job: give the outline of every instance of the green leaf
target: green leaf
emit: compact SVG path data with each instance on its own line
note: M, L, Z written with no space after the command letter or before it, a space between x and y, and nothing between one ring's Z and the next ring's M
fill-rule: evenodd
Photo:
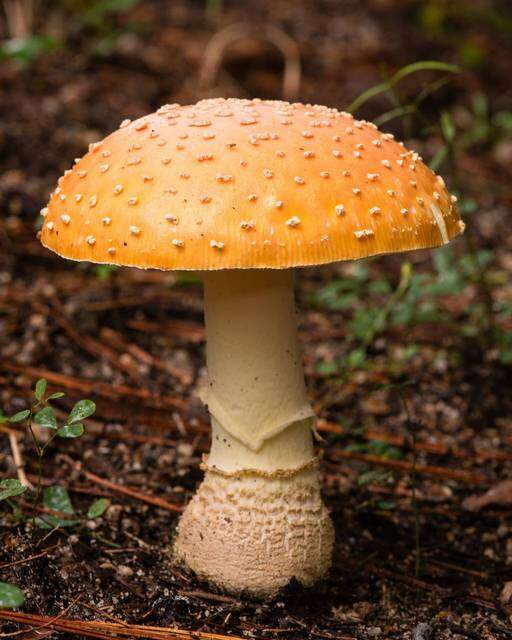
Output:
M46 379L42 378L43 379L39 379L36 383L35 390L35 397L39 402L43 397L46 390L47 384L47 383Z
M25 596L22 590L11 584L3 582L0 582L0 609L13 609L21 607L25 601Z
M420 348L418 345L412 344L404 348L400 357L401 361L407 361L411 359L417 354L420 352Z
M331 376L335 375L339 373L340 367L339 362L335 361L331 362L325 361L321 361L316 364L315 368L317 374L324 376Z
M376 295L388 294L392 292L392 288L388 280L384 279L379 279L372 282L368 284L368 293Z
M344 448L345 451L351 453L367 453L367 447L366 443L351 443Z
M382 500L377 502L377 506L380 510L387 511L393 510L396 506L395 502L391 501L388 501Z
M93 268L94 272L96 276L99 280L107 280L111 274L116 272L119 268L115 265L103 264L96 264Z
M347 354L346 359L346 366L350 369L356 369L363 368L365 364L367 355L366 350L362 348L358 348L351 351Z
M508 131L512 131L512 111L502 111L497 113L494 117L493 121L495 125Z
M30 414L30 410L24 410L15 414L7 420L11 423L16 423L21 422L27 419Z
M395 118L400 118L405 116L414 114L417 110L416 105L408 105L406 106L400 106L393 109L381 115L374 119L374 124L379 127Z
M407 65L394 74L390 80L390 84L393 85L397 83L410 74L426 70L444 71L451 73L460 73L460 67L452 64L431 60L426 61L421 61Z
M15 479L5 479L0 482L0 501L13 497L20 495L26 491L27 487L22 484L19 480Z
M56 48L57 42L52 36L31 35L33 36L14 38L7 40L0 44L0 60L5 59L14 59L22 65L26 66L30 64L42 54L46 53Z
M448 156L448 147L444 146L438 150L435 155L433 159L430 161L429 166L430 169L435 172L438 171Z
M389 90L390 86L389 82L385 82L378 84L371 87L358 96L346 109L347 112L352 113L356 112L360 107L372 98L384 92Z
M364 341L371 341L375 335L385 328L386 318L382 313L382 308L367 308L365 309L357 309L352 320L348 323L348 327L351 333L356 337Z
M49 400L53 400L58 399L64 396L65 394L62 392L54 392L56 393L52 393L47 399Z
M487 121L489 117L489 103L486 95L482 93L477 93L472 97L473 106L473 110L475 114L480 120Z
M93 24L99 27L103 24L106 14L111 13L120 13L131 8L137 4L138 0L96 0L95 2L89 3L85 3L85 6L90 5L90 7L81 10L81 19L88 23Z
M43 496L43 504L50 509L66 514L74 514L74 510L67 490L65 487L59 485L56 485L45 488Z
M367 450L368 454L380 457L387 459L393 459L398 460L403 458L403 454L401 450L395 447L384 441L378 440L372 440L367 443Z
M358 486L365 486L368 484L383 484L387 482L392 475L387 471L375 470L371 470L361 474L358 478Z
M82 423L72 423L74 424L69 424L62 427L57 431L57 435L62 438L76 438L82 436L84 432L84 427Z
M57 421L55 413L51 407L45 407L37 413L34 417L34 422L40 426L44 428L57 429Z
M76 403L68 416L67 423L70 424L80 421L94 414L96 407L95 403L90 400L85 399Z
M110 501L104 498L100 498L92 503L87 513L87 519L94 519L102 516L110 504Z
M448 112L443 112L441 115L441 127L444 138L449 143L453 142L456 133L456 129L452 119Z

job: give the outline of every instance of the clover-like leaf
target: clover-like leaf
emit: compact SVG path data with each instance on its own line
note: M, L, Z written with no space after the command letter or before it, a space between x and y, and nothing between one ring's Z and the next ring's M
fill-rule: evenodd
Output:
M50 509L66 514L74 514L74 510L67 490L65 487L58 485L54 485L44 489L43 500L44 505Z
M62 438L76 438L82 436L84 432L84 424L77 422L65 425L57 430L57 435Z
M87 513L87 519L94 519L102 516L110 504L109 500L104 498L100 498L92 503Z
M0 501L13 497L20 495L26 491L27 487L22 484L19 480L15 479L5 479L0 482Z
M0 582L0 609L13 609L21 607L25 601L25 595L19 588L11 584L3 582Z
M46 379L42 378L36 382L35 391L34 395L36 399L39 401L43 398L45 391L46 391L47 383Z
M62 392L55 392L48 396L47 400L53 400L58 399L66 395Z
M45 407L38 412L34 417L34 422L41 427L53 429L57 429L57 420L54 411L51 407Z
M95 403L87 399L79 401L75 404L68 417L67 422L68 424L72 424L80 421L94 414L96 407Z
M27 419L30 414L30 410L26 409L28 410L23 410L15 414L7 420L11 423L16 423L21 422L26 419Z
M73 515L74 511L67 489L59 485L54 485L45 489L43 496L43 503L48 508L66 515ZM52 514L45 513L35 519L36 525L44 529L51 529L57 527L71 527L79 524L80 520L74 519L62 518Z

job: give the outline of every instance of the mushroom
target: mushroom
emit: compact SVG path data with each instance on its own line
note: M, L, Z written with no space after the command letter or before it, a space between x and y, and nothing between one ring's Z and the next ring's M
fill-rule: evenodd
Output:
M180 519L174 550L176 557L201 577L231 592L270 596L293 578L310 586L329 570L334 537L332 523L321 498L318 465L313 446L315 416L308 400L297 340L292 268L443 245L463 231L464 226L441 178L430 171L420 157L368 122L355 120L352 115L326 107L263 100L209 99L190 106L166 105L151 115L122 123L120 129L96 144L63 176L46 209L40 240L46 247L69 259L147 268L199 271L203 278L208 378L204 399L212 420L212 449L203 462L205 478Z

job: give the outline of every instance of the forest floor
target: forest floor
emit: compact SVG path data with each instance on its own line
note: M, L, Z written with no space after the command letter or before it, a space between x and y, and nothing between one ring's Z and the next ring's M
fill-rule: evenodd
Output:
M83 513L94 499L105 496L111 504L102 517L48 532L21 521L5 502L0 507L0 580L18 585L25 593L23 612L45 616L46 627L34 635L27 618L22 625L3 619L3 633L25 629L27 638L54 634L63 637L136 637L121 626L129 623L240 637L301 639L322 638L506 639L512 637L512 488L502 482L512 474L512 263L511 204L512 152L509 67L512 54L510 34L483 17L506 12L506 3L474 2L474 12L449 14L434 28L420 10L422 4L394 1L346 4L343 15L334 3L286 2L246 4L206 19L203 5L153 1L108 18L107 25L83 24L49 10L55 33L66 33L65 44L20 67L14 60L0 63L0 407L7 416L28 406L36 379L47 378L50 389L67 393L54 403L60 417L84 396L97 402L83 438L55 443L44 460L42 483L67 487L76 511ZM169 551L179 514L201 480L199 462L209 443L208 416L196 393L205 380L201 289L197 280L180 274L74 265L49 253L37 242L38 215L57 179L89 143L101 138L127 117L134 118L167 102L191 102L206 94L281 97L279 53L251 39L229 48L223 70L207 89L197 83L206 43L222 27L250 14L257 25L265 20L281 25L299 45L303 61L300 99L343 107L379 79L383 61L393 72L414 60L433 59L474 64L426 99L420 119L389 119L381 128L394 132L428 159L447 149L439 170L457 193L469 231L452 249L300 271L297 282L300 334L310 398L319 417L321 468L325 499L337 528L334 565L326 581L307 591L292 583L270 602L217 593L175 564ZM16 475L7 433L23 433L16 425L0 425L0 480ZM371 120L397 106L380 95L356 113ZM411 74L401 99L408 100L440 75ZM36 459L28 437L19 440L29 479L36 480ZM80 620L84 629L65 629L64 620ZM145 629L140 637L161 637Z

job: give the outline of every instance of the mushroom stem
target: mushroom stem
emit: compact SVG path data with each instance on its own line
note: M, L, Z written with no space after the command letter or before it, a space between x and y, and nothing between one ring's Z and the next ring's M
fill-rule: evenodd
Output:
M303 371L297 342L292 271L252 270L210 272L204 275L207 348L208 386L204 398L212 418L212 447L204 465L206 472L204 480L180 520L175 549L177 556L200 576L231 592L246 592L260 596L271 595L293 578L309 586L329 569L333 539L332 524L321 498L312 434L314 415L306 396Z

